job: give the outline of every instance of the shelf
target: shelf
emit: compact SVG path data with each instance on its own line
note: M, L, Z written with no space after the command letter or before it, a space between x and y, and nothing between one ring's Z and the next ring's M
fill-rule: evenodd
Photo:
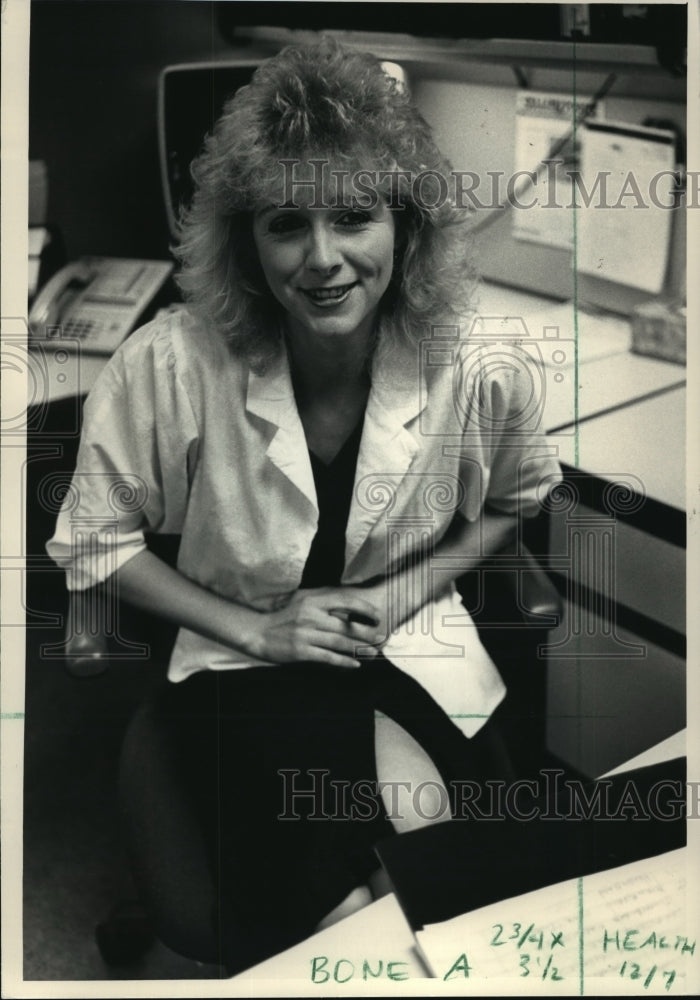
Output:
M619 43L525 40L496 38L484 39L431 39L396 33L337 30L328 32L347 45L368 51L384 59L393 59L405 63L453 63L475 62L499 65L537 66L554 69L575 65L578 70L616 70L620 72L671 75L668 71L659 65L656 52L652 46ZM316 35L312 31L281 28L248 28L244 32L252 41L277 48L281 44L301 41L307 36Z

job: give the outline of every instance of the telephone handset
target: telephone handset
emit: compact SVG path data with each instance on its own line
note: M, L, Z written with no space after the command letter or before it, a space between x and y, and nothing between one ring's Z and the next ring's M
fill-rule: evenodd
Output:
M29 317L31 336L42 340L66 338L66 348L79 341L81 350L101 354L111 354L136 326L163 286L173 269L171 262L98 257L84 257L62 269L50 279L34 300Z

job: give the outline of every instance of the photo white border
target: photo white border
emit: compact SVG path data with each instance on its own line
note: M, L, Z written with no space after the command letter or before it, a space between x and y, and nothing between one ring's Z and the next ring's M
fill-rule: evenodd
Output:
M316 988L304 979L285 984L265 981L253 992L247 983L242 994L235 994L228 980L174 981L24 981L22 971L22 797L25 630L2 626L1 722L0 747L2 756L1 793L2 849L2 997L110 997L305 996ZM1 0L0 15L2 26L2 298L1 317L26 316L28 111L30 0ZM688 282L688 421L687 425L688 593L687 637L688 641L688 778L700 782L700 727L692 709L700 704L700 410L699 388L700 358L700 291L696 282ZM18 439L2 449L2 522L0 536L4 553L23 530L21 499L25 452ZM691 0L689 11L688 96L688 170L700 171L700 0ZM413 980L398 984L371 982L366 995L421 996L462 995L463 984ZM17 620L17 608L21 607L22 574L3 565L0 622ZM700 274L700 210L688 213L688 274ZM688 927L700 931L700 893L694 892L700 882L697 863L689 872ZM14 372L10 391L2 393L2 415L19 413L23 406L21 381ZM689 859L700 858L700 822L688 823ZM348 988L323 986L318 995L358 995L359 984L354 980Z

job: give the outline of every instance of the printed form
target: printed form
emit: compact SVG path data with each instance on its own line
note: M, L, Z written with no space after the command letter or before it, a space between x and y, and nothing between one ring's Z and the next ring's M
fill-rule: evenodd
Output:
M469 992L482 990L489 995L694 995L700 985L700 957L685 905L688 852L685 848L614 869L567 881L467 913L439 924L428 925L416 934L419 947L434 976L446 982L460 981Z

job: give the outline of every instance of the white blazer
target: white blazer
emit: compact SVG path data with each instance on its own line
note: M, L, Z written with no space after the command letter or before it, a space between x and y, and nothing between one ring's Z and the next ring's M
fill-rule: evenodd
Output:
M184 310L141 328L116 353L88 397L76 470L46 550L66 571L69 590L98 584L145 547L144 531L180 533L179 570L192 580L232 600L263 611L281 607L298 587L319 519L311 463L284 352L264 375L253 374L219 337L200 329ZM477 522L485 504L498 511L530 516L561 473L539 429L540 408L533 404L533 376L475 329L441 331L417 347L394 347L379 351L374 363L346 534L346 558L341 584L359 584L388 573L398 559L437 543L458 510L468 521ZM474 734L505 694L505 688L452 584L388 638L383 654L422 683L468 735ZM177 681L200 669L231 669L259 662L186 629L180 629L169 668L169 679ZM439 573L439 560L432 560L431 569Z

